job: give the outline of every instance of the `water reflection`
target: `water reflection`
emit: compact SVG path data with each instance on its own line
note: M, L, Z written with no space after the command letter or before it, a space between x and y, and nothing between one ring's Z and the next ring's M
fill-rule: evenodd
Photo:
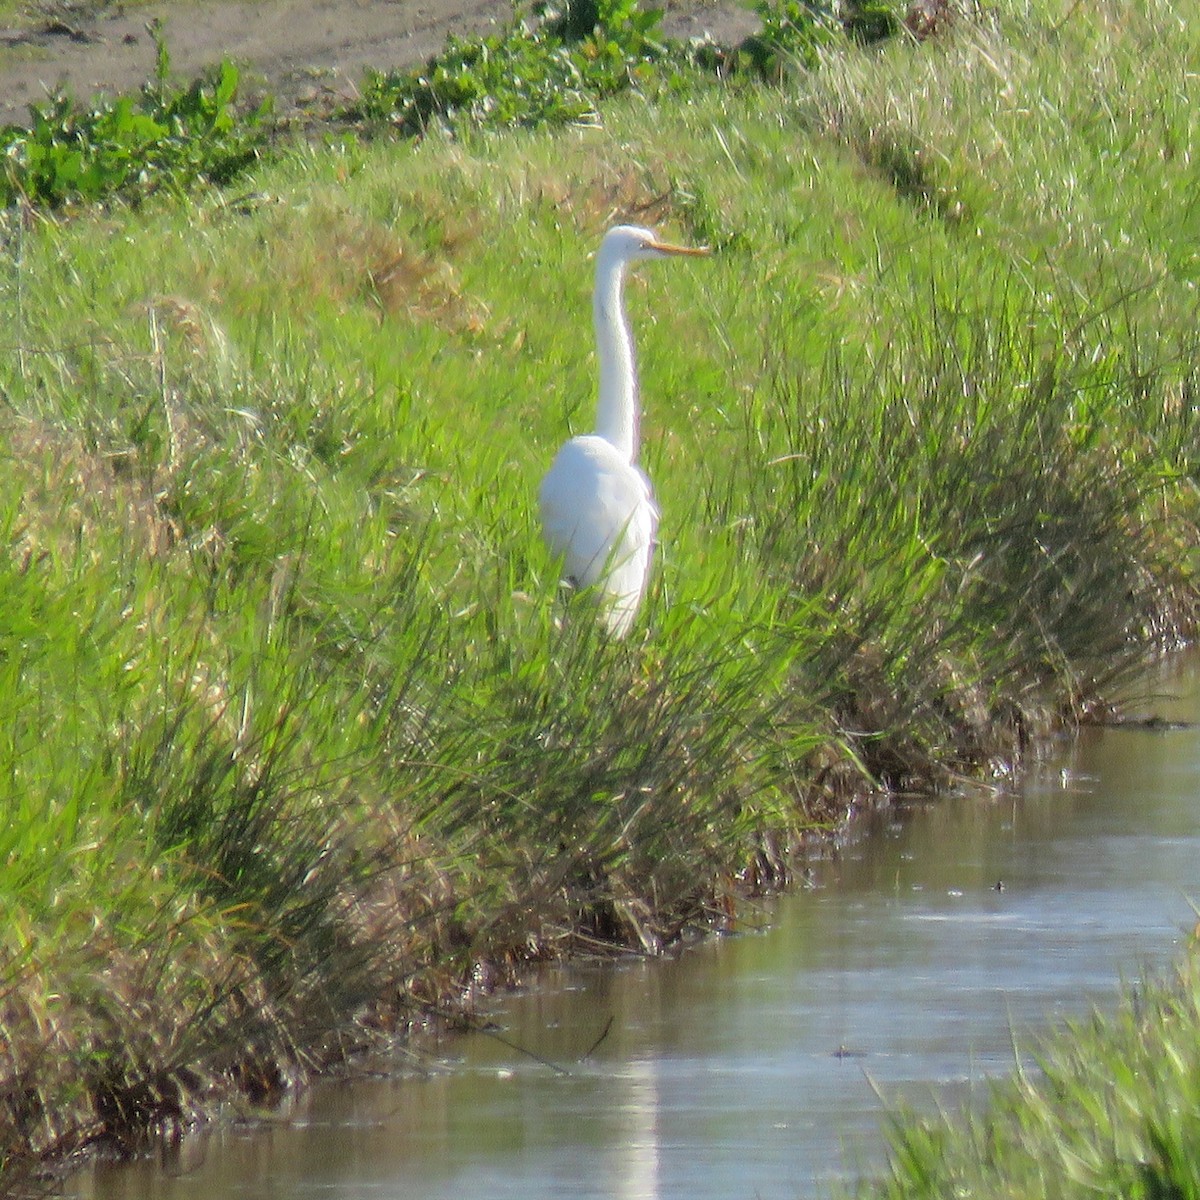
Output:
M327 1197L462 1198L789 1198L827 1194L829 1179L879 1165L881 1095L919 1105L967 1098L985 1076L1005 1069L1045 1019L1111 1002L1117 978L1166 961L1195 918L1187 897L1200 897L1200 733L1112 729L1087 732L1010 794L933 804L870 819L841 856L816 868L815 889L785 899L772 914L771 928L710 942L672 961L547 972L537 991L501 1000L496 1013L507 1038L566 1068L560 1074L484 1035L454 1043L429 1078L395 1076L319 1087L286 1120L267 1130L230 1130L190 1141L164 1171L154 1164L94 1169L75 1182L77 1197ZM1166 718L1200 718L1196 668L1163 681L1180 699L1152 704Z

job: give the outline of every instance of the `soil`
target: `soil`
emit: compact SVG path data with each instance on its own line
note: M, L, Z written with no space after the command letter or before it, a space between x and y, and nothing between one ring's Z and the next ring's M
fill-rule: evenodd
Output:
M324 110L352 99L367 67L383 70L416 67L442 48L448 35L469 36L512 21L512 0L188 0L143 4L57 4L0 30L0 123L27 123L29 105L62 88L79 100L134 91L155 73L155 44L147 26L158 20L171 56L172 77L185 81L226 57L242 69L245 92L271 93L281 113ZM668 0L662 28L673 38L710 37L724 44L735 43L755 29L756 18L735 0Z

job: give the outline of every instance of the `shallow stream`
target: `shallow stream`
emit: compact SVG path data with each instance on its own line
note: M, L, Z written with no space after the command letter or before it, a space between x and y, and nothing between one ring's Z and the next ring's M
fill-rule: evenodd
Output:
M1119 980L1166 967L1197 918L1188 898L1200 899L1200 729L1126 727L1086 730L1014 787L864 819L839 856L813 866L811 885L762 913L761 928L708 942L673 959L548 971L528 993L498 999L494 1013L505 1041L479 1033L448 1042L423 1071L399 1073L316 1088L275 1125L231 1128L191 1139L163 1162L94 1166L73 1181L71 1196L168 1200L337 1198L548 1200L785 1200L829 1194L831 1181L877 1170L884 1161L883 1112L901 1102L921 1109L970 1101L987 1076L1006 1071L1046 1025L1113 1004ZM1135 711L1183 722L1200 721L1200 661L1194 657L1161 676Z

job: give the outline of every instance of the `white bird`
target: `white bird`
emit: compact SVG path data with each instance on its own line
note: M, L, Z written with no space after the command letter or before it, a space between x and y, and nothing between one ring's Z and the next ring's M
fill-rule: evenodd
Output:
M551 551L564 560L564 576L577 587L597 589L603 623L614 637L624 637L632 626L646 588L659 516L648 477L637 465L639 412L638 386L633 340L624 310L623 285L626 267L631 261L675 255L706 256L708 248L677 246L660 240L651 229L621 224L609 230L598 251L593 309L599 371L599 394L595 433L573 437L562 446L540 486L539 504L544 537Z

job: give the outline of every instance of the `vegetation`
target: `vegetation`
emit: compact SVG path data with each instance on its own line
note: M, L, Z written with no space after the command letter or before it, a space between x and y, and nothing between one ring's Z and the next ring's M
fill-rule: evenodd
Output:
M488 38L467 40L451 37L444 51L432 59L423 70L368 74L361 101L349 116L370 121L387 121L408 134L424 134L431 122L504 128L514 125L538 126L594 118L598 102L628 87L632 78L650 79L656 65L668 60L683 61L682 48L665 46L658 33L662 10L640 9L634 0L579 0L561 13L543 7L532 21L518 15L508 29Z
M1018 1069L1012 1079L993 1086L986 1109L962 1123L899 1116L893 1121L891 1177L860 1194L892 1199L941 1196L1004 1197L1016 1200L1109 1196L1146 1200L1159 1197L1195 1197L1200 1183L1197 1165L1200 1160L1200 1038L1200 977L1194 949L1173 980L1130 987L1116 1016L1095 1014L1052 1037L1038 1056L1038 1072Z
M863 41L880 40L901 26L895 5L885 0L869 0L849 5L832 0L759 0L752 6L760 19L760 31L740 46L690 45L666 40L661 33L662 10L627 0L569 0L559 9L546 2L535 7L532 19L517 14L508 30L481 40L450 39L446 48L422 70L369 74L360 101L348 116L370 122L386 121L407 134L423 134L433 122L452 128L538 126L598 119L598 106L606 99L633 86L648 92L679 89L689 68L728 74L751 68L760 77L779 79L792 67L816 67L821 48L844 44L847 36Z
M267 107L241 114L233 107L240 75L228 61L182 90L169 85L170 59L165 43L156 28L157 73L136 98L128 96L87 106L60 91L43 104L31 106L29 127L10 125L0 130L4 169L0 184L0 200L6 208L18 200L55 209L68 202L91 202L117 195L133 200L162 187L181 191L202 180L220 184L228 181L255 157L265 136Z
M679 73L693 67L727 72L749 64L765 75L779 76L788 64L815 66L817 49L845 37L882 38L899 26L886 0L865 0L835 20L836 4L823 0L757 0L762 31L742 47L686 46L661 37L662 10L639 7L635 0L568 0L561 12L543 3L496 35L477 39L449 38L445 49L418 71L368 72L359 101L339 119L373 129L385 123L407 136L423 135L433 123L447 128L541 126L597 119L597 105L631 86L662 88L679 84ZM182 89L170 84L170 55L158 24L149 26L157 48L155 77L137 95L85 104L60 89L45 103L31 106L29 123L0 128L0 150L4 164L0 200L6 207L18 200L48 209L118 197L132 202L164 187L178 193L200 182L227 183L261 153L273 131L269 102L252 111L236 107L239 70L228 60Z
M0 1168L10 1180L41 1157L194 1116L234 1090L258 1098L530 957L616 941L650 949L734 907L736 891L785 878L791 849L868 786L928 786L1007 764L1036 734L1108 697L1151 648L1194 629L1197 531L1196 140L1198 20L1164 3L1096 5L1085 20L1014 0L987 22L960 22L938 41L822 45L815 71L762 80L678 64L666 86L626 89L590 125L494 132L464 121L400 143L344 130L240 162L235 187L204 165L189 199L170 189L61 220L27 204L8 210L0 303L4 314L0 763L8 819L0 828ZM578 602L565 608L537 532L531 496L557 443L590 421L589 253L615 217L656 223L717 250L709 261L639 272L630 297L642 360L647 461L664 511L654 591L637 637L609 645Z

